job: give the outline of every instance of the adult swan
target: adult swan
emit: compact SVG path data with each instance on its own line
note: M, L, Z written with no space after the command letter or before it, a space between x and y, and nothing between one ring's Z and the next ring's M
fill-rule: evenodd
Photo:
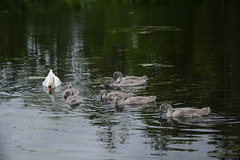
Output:
M45 77L45 79L42 83L42 84L44 87L48 87L48 90L50 94L52 89L53 88L57 87L61 85L61 82L59 78L55 75L51 69L50 70L47 77Z

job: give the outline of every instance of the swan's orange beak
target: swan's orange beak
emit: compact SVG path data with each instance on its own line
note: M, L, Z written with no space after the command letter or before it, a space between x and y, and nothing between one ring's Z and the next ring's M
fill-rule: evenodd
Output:
M52 85L48 86L48 91L50 95L51 93L51 86Z

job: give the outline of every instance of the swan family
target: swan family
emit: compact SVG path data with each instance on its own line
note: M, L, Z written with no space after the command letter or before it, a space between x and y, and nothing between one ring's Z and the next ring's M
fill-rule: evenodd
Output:
M67 89L63 92L62 96L64 97L66 103L70 105L71 107L75 107L81 104L82 102L82 100L80 96L78 95L79 91L74 88L73 88L71 84L68 84Z
M79 91L74 88L73 88L71 84L68 84L67 88L62 94L62 95L64 98L66 103L70 105L71 107L75 107L81 104L82 102L82 100L80 96L78 95ZM45 76L45 80L42 83L43 86L48 88L49 94L51 94L53 89L61 85L61 82L59 78L55 75L51 69L50 70L48 74L46 78Z
M113 91L108 93L107 89L100 90L100 97L102 101L111 103L112 102L116 102L116 109L119 111L123 111L125 105L143 105L148 104L155 103L157 98L156 96L136 96L132 93L126 93L118 91ZM166 110L166 117L191 117L189 118L206 116L210 114L211 110L209 107L200 109L188 108L179 108L174 111L172 105L165 103L167 104L161 104L159 109L160 111L160 117ZM123 77L122 73L118 71L113 74L114 79L105 81L104 84L105 87L125 87L146 86L148 78L145 76L137 77L139 76L129 76ZM67 89L61 94L65 100L66 104L68 104L72 107L78 106L83 102L82 98L78 95L79 91L74 88L71 84L68 84ZM53 89L61 85L60 79L55 75L51 69L45 79L42 83L43 86L48 88L49 95L51 94Z

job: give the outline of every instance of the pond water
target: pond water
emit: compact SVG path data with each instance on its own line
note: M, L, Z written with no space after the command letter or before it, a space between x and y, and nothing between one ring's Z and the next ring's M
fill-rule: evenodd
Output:
M239 47L240 27L238 1L204 1L194 1L134 0L111 1L105 0L90 1L85 0L37 1L11 1L3 0L0 10L0 141L0 159L161 159L238 159L240 155L240 84ZM146 87L134 88L123 88L121 92L144 96L157 95L157 102L148 106L126 106L122 112L117 112L114 103L108 104L101 101L100 94L101 86L105 80L110 79L115 71L120 71L125 75L148 75L148 83ZM163 103L169 103L176 107L191 107L195 108L210 107L212 111L210 115L204 118L168 119L164 116L160 119L159 112L159 106ZM72 108L66 104L62 96L62 92L69 83L79 90L79 94L83 99L83 103L76 108ZM56 89L54 94L49 95L42 86L42 82L48 73L50 68L61 79L62 85Z

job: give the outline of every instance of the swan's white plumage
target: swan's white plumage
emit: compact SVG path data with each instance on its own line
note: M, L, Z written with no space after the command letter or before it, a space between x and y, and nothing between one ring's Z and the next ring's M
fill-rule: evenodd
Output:
M61 85L61 82L59 78L55 75L51 69L50 70L47 77L45 77L45 79L42 83L43 86L48 87L50 83L51 84L52 82L53 86L51 87L57 87Z

